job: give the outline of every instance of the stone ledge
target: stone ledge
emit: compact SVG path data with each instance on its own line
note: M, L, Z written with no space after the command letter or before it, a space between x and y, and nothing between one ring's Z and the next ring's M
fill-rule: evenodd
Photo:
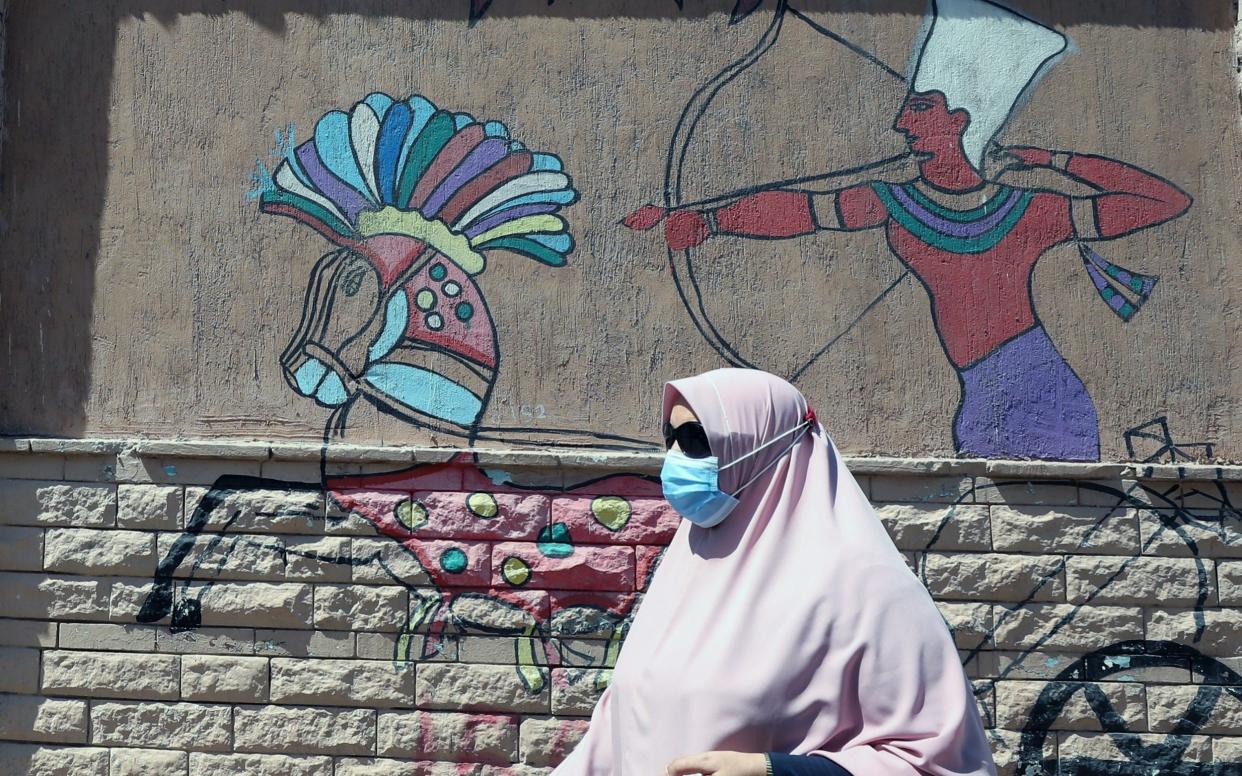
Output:
M1115 480L1119 479L1209 481L1242 481L1242 465L1187 464L1183 465L1116 462L1070 462L936 458L846 457L846 464L855 475L892 477L979 476L994 479L1070 480ZM319 461L324 452L322 443L285 441L274 443L254 440L164 439L97 438L93 439L0 437L0 451L12 454L82 456L132 455L140 458L310 462ZM403 446L332 445L325 456L330 463L405 464L443 462L460 453L473 453L482 467L554 468L647 473L658 473L664 456L660 450L623 452L597 449L559 449L462 448Z

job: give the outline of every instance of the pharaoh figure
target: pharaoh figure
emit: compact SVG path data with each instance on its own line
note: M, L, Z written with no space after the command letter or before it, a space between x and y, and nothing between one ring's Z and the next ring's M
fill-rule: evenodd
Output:
M909 91L892 126L907 140L910 154L901 164L908 175L874 166L861 176L823 177L832 183L821 189L764 188L711 209L683 208L667 214L664 237L673 250L688 250L717 234L769 239L794 237L821 231L885 230L890 249L928 290L937 335L960 380L961 396L953 427L955 447L962 456L1088 460L1099 459L1098 415L1086 387L1052 342L1034 312L1031 277L1038 259L1055 246L1076 242L1094 287L1119 317L1128 321L1150 292L1156 279L1128 272L1104 260L1087 243L1115 239L1168 221L1187 211L1192 200L1173 184L1132 165L1093 154L998 145L994 141L1024 95L1067 49L1067 38L1050 28L987 0L935 0L925 36L916 48ZM1048 168L1092 191L1087 197L1006 185L985 169L985 157L1006 169ZM655 221L647 207L626 222L645 229Z

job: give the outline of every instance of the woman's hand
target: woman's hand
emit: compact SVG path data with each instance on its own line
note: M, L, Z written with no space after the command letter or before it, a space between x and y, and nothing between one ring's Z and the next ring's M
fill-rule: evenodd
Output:
M760 754L720 751L712 751L679 758L671 762L666 769L666 776L682 776L688 774L702 774L714 776L765 776L767 771L767 759L764 754Z

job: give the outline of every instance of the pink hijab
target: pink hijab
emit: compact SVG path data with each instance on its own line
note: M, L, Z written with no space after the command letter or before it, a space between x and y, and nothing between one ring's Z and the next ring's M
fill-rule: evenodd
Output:
M720 525L706 530L683 519L636 614L608 688L597 703L584 738L553 776L660 776L673 758L713 750L815 754L831 758L857 776L887 776L996 774L971 688L949 632L927 592L905 563L821 426L813 421L813 432L791 435L722 473L721 489L730 493L776 459L781 460L739 495L740 505ZM663 418L680 395L697 415L722 466L801 423L809 408L805 399L790 383L758 370L721 369L665 385Z

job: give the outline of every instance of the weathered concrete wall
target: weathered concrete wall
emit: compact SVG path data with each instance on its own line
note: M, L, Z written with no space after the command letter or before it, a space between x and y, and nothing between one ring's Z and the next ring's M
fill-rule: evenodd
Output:
M118 774L543 774L575 743L608 676L652 569L678 520L653 494L654 482L619 472L652 470L656 456L619 458L582 471L587 456L505 457L415 468L387 477L356 473L398 467L396 449L355 451L329 468L352 473L317 486L316 448L125 443L114 451L36 441L0 456L0 586L0 773ZM1158 773L1189 763L1196 773L1231 775L1242 760L1242 471L1181 471L1160 467L1128 473L1099 467L1089 479L1070 480L1058 468L992 466L973 474L954 464L856 460L850 463L896 542L934 596L955 636L1003 774ZM520 490L491 481L499 467L542 488Z
M820 408L841 448L854 453L1120 459L1145 457L1125 432L1164 417L1172 437L1196 458L1240 459L1242 381L1236 301L1242 288L1238 218L1242 177L1231 3L1211 0L1177 3L1028 1L1018 7L1071 39L1073 47L1014 112L1000 143L1098 154L1153 174L1193 198L1185 214L1122 217L1137 233L1089 245L1111 263L1161 280L1128 323L1099 298L1075 245L1054 246L1035 267L1029 295L1048 340L1022 341L962 412L964 372L1026 308L1024 237L997 250L1013 271L957 277L928 290L928 249L897 259L881 228L772 241L720 236L686 252L669 252L659 231L630 231L618 222L641 204L664 201L670 145L682 183L673 205L779 180L864 165L906 150L903 136L889 129L908 89L903 77L924 20L922 1L763 3L731 27L726 3L555 3L498 0L470 27L463 2L264 3L116 0L87 4L17 0L10 8L2 280L0 310L4 355L0 430L76 437L133 434L314 439L333 423L349 441L516 445L557 441L650 444L660 380L733 361L791 375ZM357 330L376 336L397 286L363 287L366 310L315 303L312 268L335 245L306 226L259 211L282 147L309 141L320 118L374 93L424 96L440 107L502 122L529 148L558 155L580 198L560 211L576 244L562 268L501 249L490 251L476 290L465 281L473 317L458 327L456 302L413 313L418 288L408 287L410 327L470 329L489 353L482 361L461 356L461 337L409 333L387 354L344 353L349 411L298 394L292 373L305 351L280 361L304 316L328 323L331 355ZM463 385L480 400L452 420L444 407L418 412L377 388L374 363L413 364ZM1004 182L1098 195L1118 182L1075 188L1054 170L1007 172ZM935 318L930 294L966 319ZM1098 435L1098 443L1060 444L1076 434ZM714 80L730 62L740 64L735 79ZM971 438L1000 437L995 450Z

